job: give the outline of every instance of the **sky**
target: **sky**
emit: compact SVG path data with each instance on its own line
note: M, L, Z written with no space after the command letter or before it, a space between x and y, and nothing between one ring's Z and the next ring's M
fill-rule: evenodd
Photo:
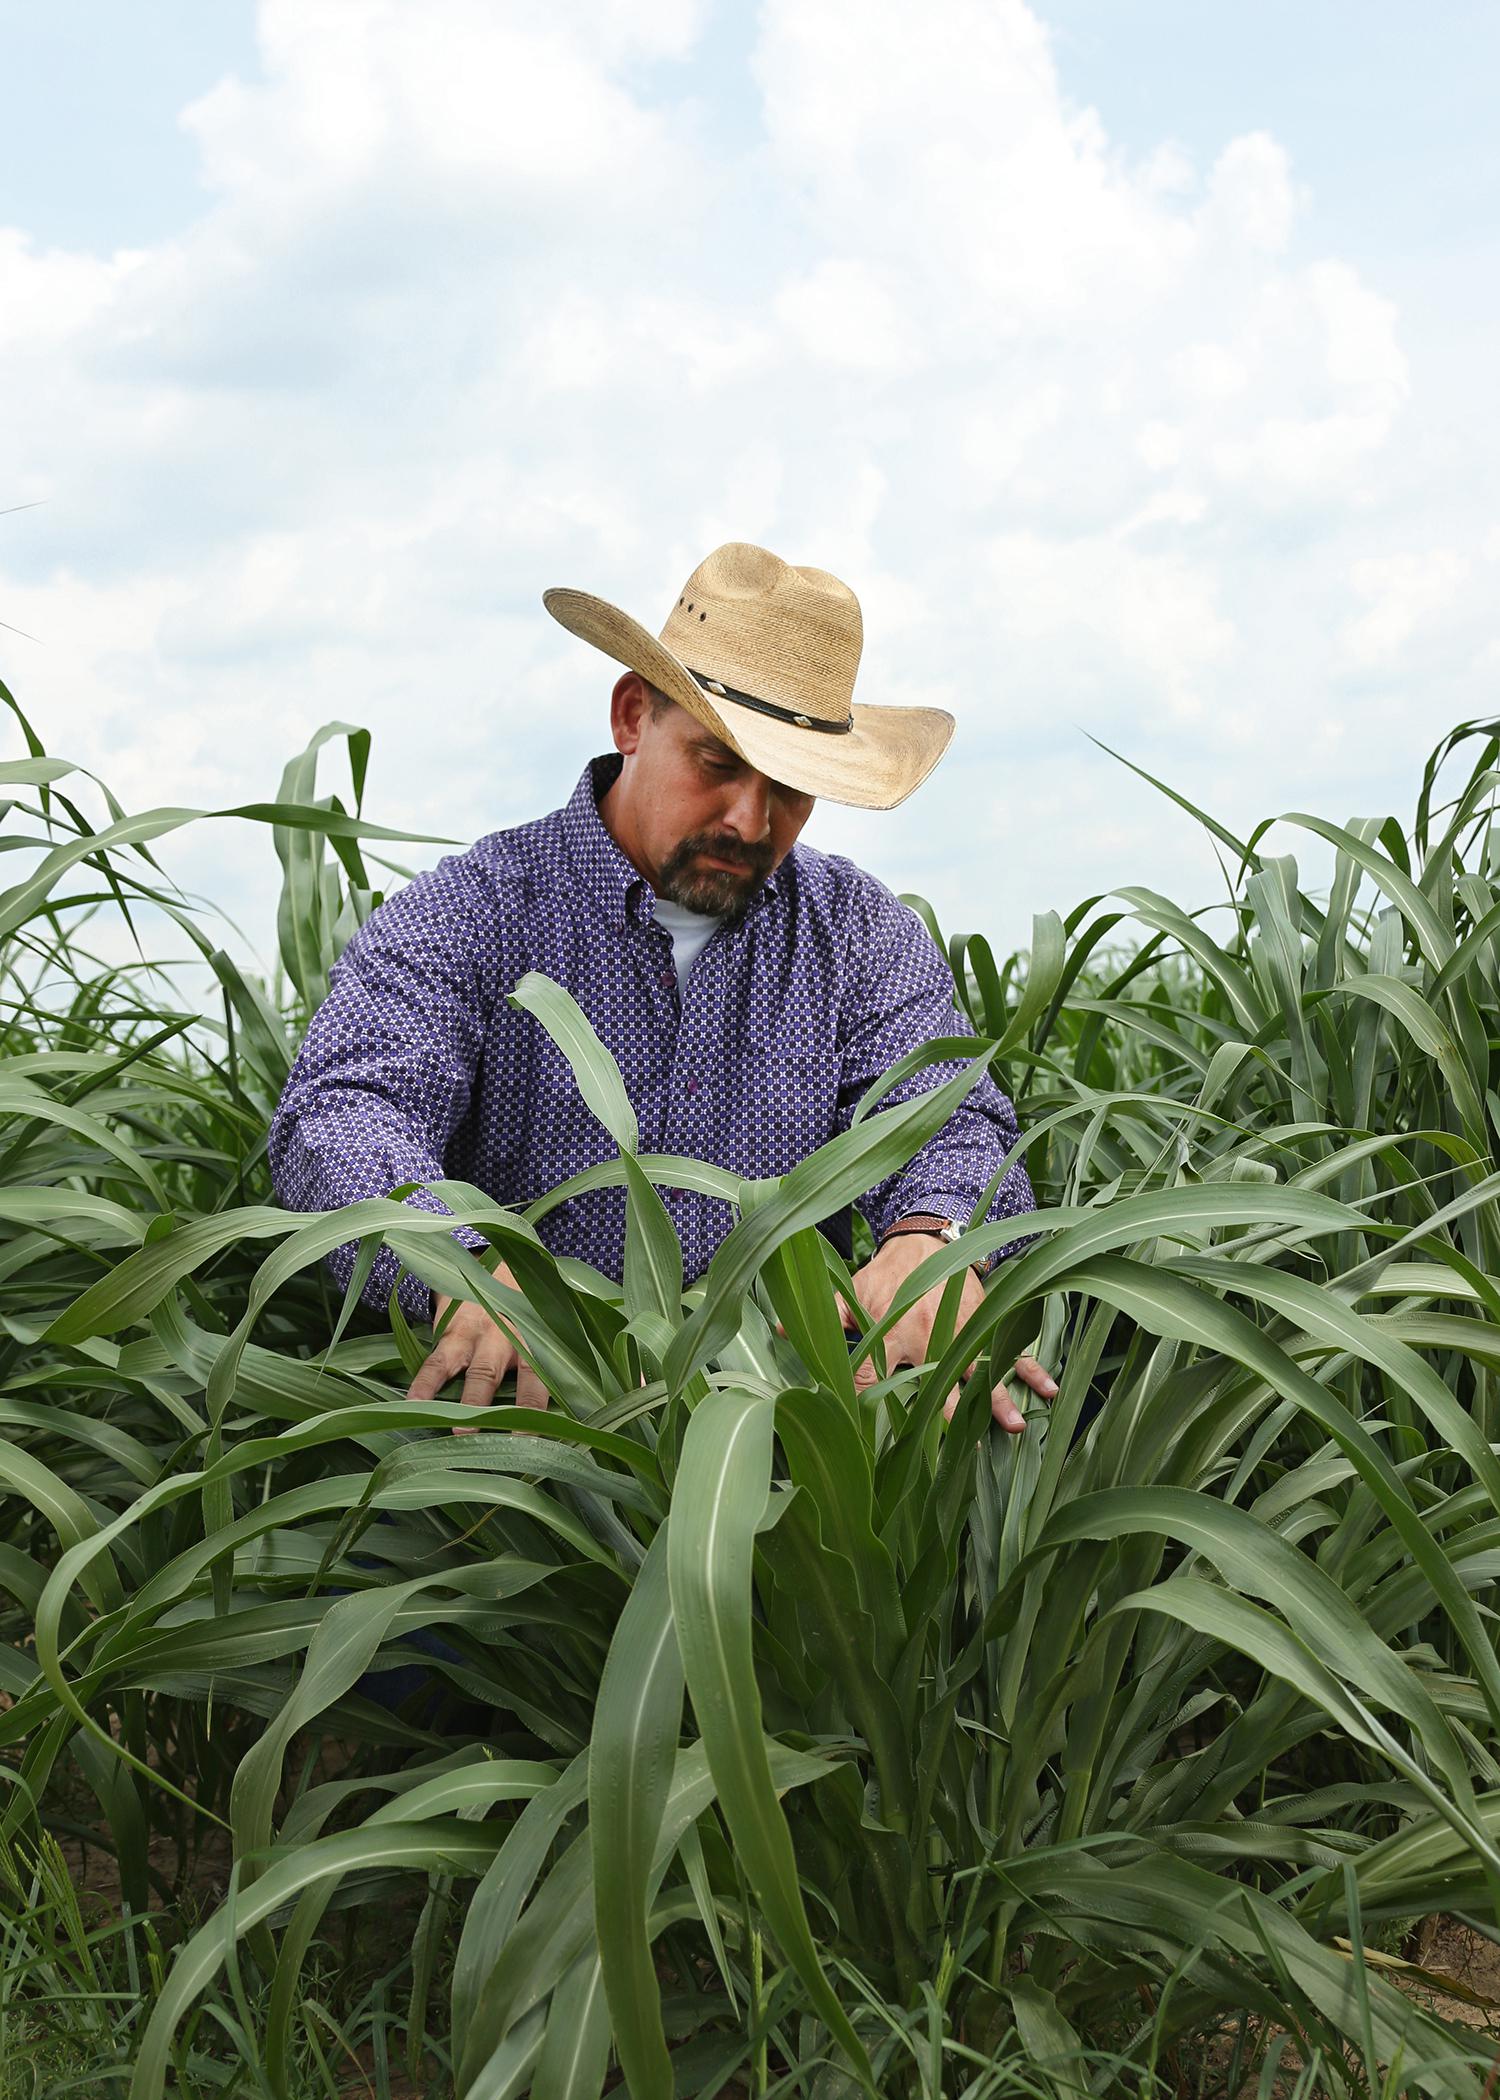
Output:
M1212 852L1194 824L1100 746L1161 777L1239 832L1282 812L1409 817L1422 758L1455 722L1498 712L1500 245L1500 9L1458 0L1261 0L1254 8L1121 0L536 0L138 0L0 0L7 90L0 207L0 671L52 750L93 768L127 806L225 806L274 794L282 765L331 719L371 728L368 815L462 843L561 805L607 732L612 664L549 620L539 600L554 583L596 591L657 629L696 562L721 540L747 539L846 579L865 613L859 700L946 707L958 728L938 772L891 813L817 804L803 837L931 900L945 927L1024 947L1034 913L1142 884L1194 905L1224 893ZM166 867L231 913L252 956L270 959L276 866L265 832L223 822L164 846ZM1321 865L1291 826L1270 843Z

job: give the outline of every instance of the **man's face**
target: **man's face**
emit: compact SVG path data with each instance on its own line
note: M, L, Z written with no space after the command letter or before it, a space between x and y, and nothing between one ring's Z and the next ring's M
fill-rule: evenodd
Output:
M658 895L696 912L742 918L765 880L791 849L811 813L816 798L774 781L749 765L676 704L653 717L645 684L632 676L616 686L612 723L617 745L627 755L627 769L606 800L612 802L629 783L611 828Z

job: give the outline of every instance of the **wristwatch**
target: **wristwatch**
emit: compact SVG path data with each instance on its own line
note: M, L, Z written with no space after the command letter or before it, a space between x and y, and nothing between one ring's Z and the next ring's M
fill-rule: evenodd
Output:
M882 1246L888 1239L903 1233L919 1232L938 1236L951 1244L961 1236L963 1228L957 1220L928 1214L913 1214L898 1221L887 1229L881 1240Z
M922 1233L938 1236L951 1245L962 1237L965 1227L960 1221L934 1214L914 1214L901 1219L887 1229L880 1242L881 1247L891 1238L904 1233ZM982 1282L987 1274L988 1257L980 1257L970 1264Z

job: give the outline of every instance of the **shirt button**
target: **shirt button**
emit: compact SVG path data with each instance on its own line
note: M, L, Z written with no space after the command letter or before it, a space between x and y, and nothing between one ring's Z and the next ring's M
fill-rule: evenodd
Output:
M669 967L660 971L659 981L663 989L671 989L676 980L674 970Z
M693 1077L686 1080L686 1092L690 1095L695 1095L699 1089L699 1081Z

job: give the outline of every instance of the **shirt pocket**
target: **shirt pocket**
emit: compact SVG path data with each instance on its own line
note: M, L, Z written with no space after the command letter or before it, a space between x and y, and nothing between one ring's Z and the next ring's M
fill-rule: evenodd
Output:
M832 1043L824 1045L805 1027L745 1040L738 1056L727 1061L725 1094L729 1117L737 1138L737 1170L760 1177L787 1173L836 1133L838 1058Z
M521 1202L529 1202L589 1166L616 1157L618 1148L611 1136L586 1103L570 1063L549 1038L538 1046L527 1076L524 1111L516 1137L517 1154L514 1172Z

